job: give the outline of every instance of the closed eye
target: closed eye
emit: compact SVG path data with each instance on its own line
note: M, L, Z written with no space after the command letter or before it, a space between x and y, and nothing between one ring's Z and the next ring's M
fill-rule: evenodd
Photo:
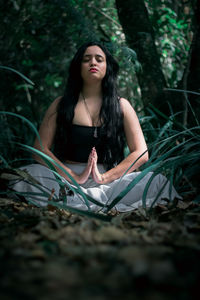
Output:
M86 55L88 54L84 55L82 62L89 62L91 60L92 56L93 55L88 55L90 54ZM104 57L100 55L96 54L98 55L95 55L95 58L97 62L103 62L104 61Z

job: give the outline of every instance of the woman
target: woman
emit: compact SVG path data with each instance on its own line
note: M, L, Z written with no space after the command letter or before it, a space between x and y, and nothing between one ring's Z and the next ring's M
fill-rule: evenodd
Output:
M55 167L64 180L71 182L70 177L62 170L64 170L81 185L84 192L102 203L108 203L128 185L138 174L135 170L148 161L148 155L146 143L137 117L133 108L127 100L118 96L116 86L116 80L118 69L118 64L104 46L96 42L85 44L79 49L71 62L65 95L54 100L47 111L39 131L43 149L37 138L34 147L50 157L57 163ZM144 177L116 206L117 210L124 211L133 209L141 205L143 191L146 184L151 177L152 173ZM43 185L55 191L55 195L59 193L59 187L55 181L53 175L49 169L43 166L44 162L42 158L35 155L34 159L42 165L32 165L25 168L35 177L40 173L40 179ZM147 206L152 203L162 185L166 183L166 178L161 175L157 175L150 186L147 196ZM69 196L68 205L83 209L87 209L84 203L77 195ZM169 198L168 182L159 199L164 198ZM125 138L131 154L124 158ZM22 188L28 191L35 190L30 185ZM119 179L132 164L132 166L122 180ZM90 203L90 208L96 210L96 205ZM172 197L178 196L174 188ZM19 182L15 189L20 190ZM61 165L62 171L57 164Z

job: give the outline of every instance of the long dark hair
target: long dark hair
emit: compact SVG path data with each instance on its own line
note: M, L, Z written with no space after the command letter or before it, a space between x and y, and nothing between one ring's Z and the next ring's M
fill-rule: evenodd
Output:
M79 98L83 83L81 75L81 65L83 56L87 48L91 46L97 46L101 48L105 55L107 64L106 73L102 81L102 104L100 112L100 120L103 120L102 128L104 133L103 139L105 144L104 151L104 163L109 168L110 168L119 163L124 157L124 147L125 143L123 127L123 115L120 106L118 92L117 94L116 80L119 68L118 64L107 49L107 48L98 42L89 42L80 47L72 60L69 69L69 73L66 87L64 95L60 101L57 112L57 128L56 130L54 152L61 160L66 160L66 151L69 140L67 133L70 129L74 115L74 110Z

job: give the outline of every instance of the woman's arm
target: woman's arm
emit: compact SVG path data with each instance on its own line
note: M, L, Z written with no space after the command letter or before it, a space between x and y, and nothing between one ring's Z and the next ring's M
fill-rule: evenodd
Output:
M95 153L95 162L92 169L93 177L95 181L102 184L111 182L121 177L124 173L141 154L142 156L132 167L128 172L129 173L140 167L143 164L148 161L148 154L147 147L141 127L137 116L133 108L127 99L121 98L120 103L124 118L124 130L127 142L130 152L128 156L115 167L111 169L103 174L99 174L97 166L97 156ZM146 152L143 156L142 154L146 151Z
M43 149L42 149L38 139L37 137L34 144L34 148L35 148L41 151L52 158L53 159L65 170L80 184L84 183L88 178L91 172L92 167L92 163L93 163L91 155L89 156L88 163L85 169L82 174L79 175L75 173L70 169L65 166L52 152L51 149L56 131L57 108L61 98L60 96L59 98L55 99L48 109L45 115L39 130L39 134L42 142ZM66 174L55 165L54 166L58 173L62 176L67 180L71 182L71 181ZM33 155L34 159L40 163L44 165L46 165L43 159L39 156L35 154Z

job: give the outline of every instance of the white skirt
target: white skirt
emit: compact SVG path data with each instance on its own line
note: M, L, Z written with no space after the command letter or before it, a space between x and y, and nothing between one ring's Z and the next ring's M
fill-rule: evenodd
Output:
M120 212L125 212L130 211L142 206L145 202L146 207L149 207L158 203L166 203L166 200L174 200L174 198L182 199L164 175L158 173L155 177L153 172L149 172L113 207ZM133 172L107 184L97 184L90 176L86 183L80 186L81 191L98 202L93 203L92 201L85 201L81 195L73 192L68 192L66 205L71 207L83 210L88 210L95 211L106 210L106 207L111 204L114 199L142 172ZM26 180L20 180L16 182L12 182L11 185L12 189L22 194L30 202L40 206L45 206L48 204L48 200L60 202L61 204L61 191L60 186L53 172L48 168L39 164L33 164L20 168L26 171L41 184L37 186L34 181ZM87 163L79 163L77 164L64 164L69 168L73 170L76 174L81 174ZM98 164L99 172L104 174L105 170L102 164ZM62 184L70 185L63 177L62 179ZM145 190L145 186L150 182L147 192ZM77 189L75 185L71 185L75 190ZM144 195L144 190L145 192L145 198Z

